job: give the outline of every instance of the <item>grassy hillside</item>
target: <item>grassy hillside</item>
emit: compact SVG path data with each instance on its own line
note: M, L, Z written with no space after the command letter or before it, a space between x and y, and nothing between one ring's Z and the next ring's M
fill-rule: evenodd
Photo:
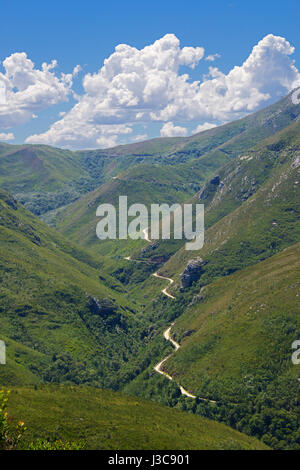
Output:
M36 383L42 381L70 381L74 383L89 383L99 385L118 386L118 371L125 373L130 358L135 358L138 350L143 347L147 341L147 323L142 321L140 314L140 306L129 300L122 284L110 277L103 268L105 262L103 258L93 256L67 241L20 206L8 193L0 192L0 296L1 300L0 315L1 339L6 342L8 358L7 365L0 370L0 379L2 383L13 384Z
M165 260L170 259L163 265L153 266L153 271L158 267L162 275L174 278L175 282L171 289L179 300L178 309L190 301L193 295L199 292L201 287L210 283L217 278L228 275L246 266L254 264L275 254L292 244L300 240L300 195L299 190L300 172L300 125L298 121L284 130L225 165L205 184L200 192L188 202L205 204L205 245L200 251L186 251L181 241L165 241L149 245L141 252L135 250L134 257L149 261L158 259ZM185 269L189 261L197 257L201 257L205 263L196 277L195 286L186 290L182 297L179 289L181 282L181 274ZM155 293L155 286L159 287L163 281L153 279L146 276L141 295L148 296ZM116 272L117 278L120 267ZM145 262L142 266L148 266Z
M135 264L124 260L120 265L126 266L124 273L119 271L119 280L107 273L116 271L115 261L86 251L64 238L26 210L8 193L0 191L0 300L0 339L6 342L7 350L7 365L0 369L0 383L18 385L46 382L84 384L120 389L148 366L153 367L167 348L161 333L166 324L173 318L174 312L166 308L165 302L155 298L160 286L141 302L137 301L138 296L127 293L128 277L138 293L144 277L149 277L151 272L136 270Z
M174 337L181 340L182 347L167 363L167 369L183 377L189 377L188 385L199 394L204 393L204 388L208 386L205 394L219 400L225 396L233 402L238 402L237 389L239 383L241 394L245 376L261 374L260 367L265 368L275 379L279 368L285 373L288 369L292 377L297 378L300 373L300 368L291 363L291 345L294 340L300 338L300 244L296 244L271 258L211 284L201 290L201 294L177 321L173 331ZM215 390L208 392L210 387L203 380L201 369L208 375L215 375ZM190 335L183 335L188 329L192 331Z
M300 195L300 105L294 106L288 97L274 105L244 119L188 138L160 139L104 151L72 152L41 146L16 146L0 145L0 184L7 189L13 188L19 199L29 208L57 226L63 235L53 230L19 204L6 191L0 191L0 339L6 342L8 358L7 365L0 368L0 384L22 387L35 384L35 389L23 388L15 392L15 414L24 413L25 402L32 403L34 413L19 417L31 423L38 436L42 433L40 415L49 420L51 436L55 434L53 427L65 411L68 417L63 427L63 438L71 440L86 421L83 434L91 447L128 448L136 441L142 447L160 444L166 448L176 444L165 435L157 442L151 424L146 437L141 431L143 411L139 410L132 436L125 411L136 399L128 398L118 415L124 417L120 426L112 417L112 404L106 408L102 399L99 412L93 404L101 394L112 397L110 393L81 388L45 388L42 383L81 384L125 390L220 421L258 438L274 448L300 448L299 367L291 364L291 343L300 337L299 313ZM205 203L206 212L205 245L201 251L186 252L180 242L149 243L131 240L100 242L96 237L96 207L105 201L117 205L119 195L128 195L128 203L169 203L189 201ZM153 366L174 349L163 339L162 332L175 318L174 335L183 347L166 362L166 369L183 385L198 396L215 399L216 403L181 398L178 387L153 371ZM199 255L204 261L196 280L180 290L181 274L190 260ZM90 423L100 428L92 419L107 411L105 423L113 423L100 442L91 432ZM157 270L176 281L171 288L177 299L171 300L158 293L167 283L150 275ZM202 441L195 430L195 447L215 448L214 433L209 431ZM222 441L215 427L221 448L238 448L238 444L229 437ZM53 419L46 415L50 395L55 403ZM87 416L76 415L76 407L82 412L81 403L87 403ZM152 402L144 415L158 417ZM137 262L122 259L129 255L139 258ZM188 415L189 422L199 418ZM75 427L74 414L80 422Z
M298 243L265 261L222 279L202 289L177 321L173 330L173 335L181 344L182 348L167 361L166 370L188 389L198 396L211 398L227 406L227 411L215 408L210 416L230 422L239 429L264 440L270 445L278 448L291 447L300 448L299 420L300 414L300 392L299 387L300 367L292 363L292 342L300 338L300 244Z
M214 129L209 130L188 138L162 141L163 146L159 147L159 139L100 152L95 151L80 157L88 159L89 164L96 170L99 163L110 158L112 163L109 167L103 165L102 172L107 176L116 175L97 189L67 207L48 215L46 220L51 223L67 237L84 245L104 253L129 255L124 242L115 243L107 242L100 245L95 234L96 219L95 214L97 206L101 203L107 202L117 205L119 195L128 195L129 204L135 202L144 203L149 207L151 203L184 203L194 194L217 172L223 175L237 171L235 159L241 151L245 152L256 143L286 127L297 118L300 112L300 106L293 105L289 96L271 106L245 118ZM156 255L166 259L179 249L180 244L176 243L174 246L166 244L157 246ZM261 176L265 167L272 166L269 162L264 162L252 171L252 184L257 174L258 178L251 190L256 189L263 179ZM223 203L219 217L223 216L238 205L231 202L226 209ZM129 250L140 249L141 244L130 244ZM143 157L143 146L148 149ZM235 189L235 180L230 181Z
M27 207L38 215L60 206L77 198L80 194L93 188L91 185L91 178L87 170L84 169L80 163L77 153L40 145L20 145L22 146L0 144L0 187L12 193ZM85 187L84 191L81 187Z
M16 145L6 145L0 144L0 184L3 189L12 190L19 193L31 191L42 190L51 192L63 187L65 183L82 176L82 169L78 161L75 157L75 153L66 150L56 149L48 146Z
M171 331L173 338L182 346L176 353L172 348L160 355L161 359L174 352L164 366L165 371L174 378L173 382L152 372L152 368L148 368L123 389L127 392L153 400L223 422L249 435L257 437L275 449L300 449L299 418L300 393L299 388L300 366L292 364L292 343L300 338L300 245L299 243L264 261L220 279L200 289L194 286L190 297L184 296L164 306L174 312L173 320L177 318ZM201 399L189 400L181 396L176 382L198 397L216 401L212 403Z
M205 245L200 252L187 252L182 248L159 270L163 275L176 278L173 293L176 297L170 308L178 318L173 331L182 348L166 362L166 371L188 390L198 396L217 400L217 405L201 402L191 407L192 412L223 421L247 433L260 438L275 448L300 448L299 423L299 367L292 364L292 342L300 338L299 270L300 230L299 204L300 160L300 124L297 122L253 149L242 154L234 161L223 167L210 182L206 184L194 200L206 203L206 224ZM174 404L173 391L169 383L165 385L152 376L149 369L126 387L127 391L149 397L163 396ZM180 291L180 276L188 261L200 255L206 263L192 285ZM140 296L153 293L153 284L164 281L151 279L144 283Z
M244 153L221 168L214 176L191 201L204 203L206 212L205 219L205 245L201 251L186 251L180 242L163 242L150 245L142 242L126 244L111 242L101 244L96 238L94 231L96 220L92 213L97 209L94 200L99 202L109 195L109 201L115 201L120 193L120 187L130 192L133 201L135 195L147 202L150 194L145 190L146 183L139 188L134 179L115 180L109 191L105 188L86 197L87 201L76 202L61 225L65 233L91 246L95 240L94 246L99 250L108 251L113 255L130 255L150 262L133 266L116 264L111 270L122 282L131 277L134 269L139 271L139 282L146 280L141 295L149 296L157 291L162 282L148 276L154 271L174 253L170 260L160 268L161 273L176 279L173 289L179 294L180 276L190 259L200 255L206 262L195 290L219 277L226 275L271 256L300 239L299 204L300 199L299 188L300 125L298 120L284 130ZM153 181L153 173L149 172L149 180ZM131 172L142 170L143 165ZM140 177L147 179L147 173Z
M139 165L121 174L103 185L98 189L84 196L60 212L55 219L55 227L70 239L101 253L114 254L115 242L100 242L96 235L96 226L99 219L96 216L96 209L100 204L109 203L118 208L119 195L126 195L128 199L128 207L135 203L145 204L150 212L150 206L154 203L166 204L180 203L190 198L205 180L213 171L212 165L207 165L205 169L200 165L192 167L188 167L184 165L172 166L146 165ZM125 246L127 255L133 252L134 247L145 246L145 243L131 243L118 241L117 252L122 253L119 248ZM147 220L144 227L148 226Z
M9 412L13 417L24 421L28 429L24 436L28 443L39 438L52 440L61 439L69 441L85 441L87 449L144 450L150 449L161 450L219 449L246 450L262 450L267 448L264 444L218 423L139 399L105 390L79 387L65 387L43 386L35 389L27 387L13 389L10 397Z
M215 179L213 184L208 184L198 196L198 202L204 203L206 208L206 220L205 245L201 251L188 252L183 249L179 250L164 267L161 271L175 276L179 281L179 276L189 259L199 255L206 261L199 283L200 286L209 283L215 278L229 274L248 265L253 264L275 254L284 248L300 240L300 191L299 180L300 162L299 158L300 138L300 123L296 122L280 133L264 142L264 144L239 157L237 161L226 166Z

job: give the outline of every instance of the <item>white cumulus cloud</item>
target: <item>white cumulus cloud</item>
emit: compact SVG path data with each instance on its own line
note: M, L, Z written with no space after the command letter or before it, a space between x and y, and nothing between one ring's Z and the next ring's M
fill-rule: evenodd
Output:
M188 80L188 75L179 75L180 66L187 66L194 68L204 55L204 49L200 47L180 47L180 42L174 34L167 34L162 38L140 50L125 44L121 44L116 47L114 53L104 61L103 67L97 73L84 75L83 84L85 92L79 99L78 103L59 121L53 124L48 131L40 135L30 136L26 141L30 143L45 143L73 148L83 148L87 146L99 146L99 142L106 140L106 135L110 135L110 141L116 141L120 134L129 133L128 126L137 123L147 123L153 120L152 114L168 107L171 102L176 101L176 94Z
M134 142L139 142L144 141L148 139L148 135L146 134L138 134L131 140Z
M0 141L6 141L13 140L15 138L13 133L0 133Z
M161 129L160 132L161 137L169 137L186 136L187 134L187 129L183 127L179 126L174 126L173 122L168 122L164 124Z
M64 115L45 132L39 135L30 136L26 141L32 143L45 143L72 148L97 147L117 143L120 136L131 133L135 124L147 125L154 121L162 123L161 135L186 135L186 127L179 127L176 123L204 122L221 123L241 117L276 99L300 84L300 75L291 56L295 50L285 38L269 34L255 45L247 59L240 65L234 67L226 74L217 68L210 66L208 75L198 80L192 81L187 73L181 73L181 66L194 68L204 56L204 49L200 47L181 47L179 39L174 34L168 34L140 50L125 44L118 45L113 53L106 59L100 70L93 74L88 73L83 78L84 92L74 107Z
M216 59L221 57L220 54L216 53L217 54L212 54L205 57L205 60L208 61L212 62L216 60Z
M207 122L204 123L199 125L191 132L194 134L199 133L203 131L211 129L216 127L216 124Z
M37 69L32 61L27 56L23 51L22 53L15 53L8 57L3 62L3 66L5 73L0 73L0 80L2 91L5 95L5 99L0 100L0 127L7 128L23 123L34 117L36 112L50 106L67 100L72 88L72 80L73 74L61 74L57 77L54 70L58 63L54 60L49 64L43 63L41 69ZM74 73L76 74L79 70L75 66Z

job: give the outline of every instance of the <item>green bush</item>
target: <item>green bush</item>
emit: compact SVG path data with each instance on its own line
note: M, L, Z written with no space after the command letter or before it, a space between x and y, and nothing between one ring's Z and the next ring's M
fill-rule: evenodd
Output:
M9 393L2 390L0 390L0 450L11 450L17 448L21 441L24 433L26 429L23 422L20 421L15 425L11 423L11 419L6 411Z

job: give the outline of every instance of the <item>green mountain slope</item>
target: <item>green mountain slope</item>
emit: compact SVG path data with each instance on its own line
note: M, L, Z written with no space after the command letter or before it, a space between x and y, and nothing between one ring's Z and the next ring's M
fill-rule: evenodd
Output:
M53 440L59 438L73 442L84 441L87 449L145 450L149 449L166 450L213 449L224 450L228 449L237 450L262 450L267 448L263 443L235 431L224 425L150 402L105 390L81 387L66 387L44 386L37 389L25 387L12 390L8 412L12 415L22 419L28 428L24 438L29 442L41 438Z
M300 126L299 121L225 165L203 188L192 201L206 203L206 230L204 247L198 252L188 252L181 248L158 272L176 281L169 291L177 297L172 302L173 318L178 318L172 331L182 348L165 363L166 371L188 390L198 396L216 400L218 405L200 401L191 408L193 412L223 421L247 433L262 439L271 446L277 448L300 448L299 427L299 367L292 364L292 343L300 338L299 270L300 212ZM160 388L148 369L125 389L146 396L171 395L172 391L168 383ZM190 282L179 289L187 263L199 256L204 261ZM149 278L140 289L142 297L154 292L154 282L166 285L166 281Z
M299 368L291 364L291 343L299 337L299 286L300 196L300 105L293 106L288 96L278 103L242 120L184 139L160 139L104 151L72 152L40 146L0 146L0 182L5 189L13 188L18 198L36 213L55 223L62 236L26 210L4 191L0 191L0 339L7 343L8 364L0 369L0 383L20 386L45 382L81 384L127 390L216 419L257 437L274 448L299 448ZM128 203L201 202L206 206L206 236L204 248L198 252L185 252L181 242L149 244L144 241L118 241L100 242L96 237L96 207L103 202L117 203L119 195L128 195ZM216 400L218 404L184 399L176 386L154 372L152 367L172 350L170 343L166 344L161 333L175 319L174 335L183 347L166 362L166 369L188 389L198 395ZM194 279L181 287L181 275L189 261L198 256L204 260ZM172 301L159 293L167 282L149 275L159 268L160 273L176 279L170 290L177 298ZM138 263L121 259L129 255L140 257ZM66 403L58 390L57 400ZM71 424L69 436L75 435ZM231 447L223 441L224 448Z
M185 251L184 241L165 241L146 246L141 252L137 247L132 257L146 261L160 259L164 261L169 258L165 264L151 267L153 272L158 267L161 274L175 280L171 290L184 304L203 286L208 284L218 277L226 276L244 267L258 262L273 255L288 246L300 240L300 196L299 192L300 170L300 125L298 120L284 130L244 153L222 167L189 202L205 204L205 245L200 251ZM147 296L157 293L162 281L146 277L141 294ZM199 257L204 261L201 267L190 275L187 266ZM179 292L182 282L182 272L188 280L185 284L183 297ZM191 287L194 281L195 286Z
M96 255L92 256L63 238L19 205L8 193L0 191L0 296L1 300L0 313L0 328L1 340L6 342L8 358L7 365L0 370L0 382L8 384L36 383L42 381L85 383L118 387L118 370L125 374L129 358L135 358L138 350L147 342L146 324L142 322L139 315L140 307L128 299L123 286L117 281L109 276L103 268L105 260Z
M125 160L129 169L118 174L97 189L47 219L55 225L64 235L81 244L99 250L103 253L118 254L130 254L124 250L125 243L120 242L115 253L116 243L102 243L101 247L95 233L95 229L97 221L95 216L97 205L107 202L117 205L119 195L127 195L129 204L136 202L145 204L149 207L151 203L179 203L186 202L216 171L222 175L224 164L228 163L225 172L233 172L236 166L235 159L241 150L245 152L256 143L284 128L296 119L300 112L300 107L293 104L291 98L287 96L274 105L238 121L184 139L184 141L176 140L176 146L182 145L181 149L171 152L171 147L167 146L160 154L155 152L155 147L146 142L138 145L120 147L106 151L112 160L121 158L124 165ZM165 244L157 250L157 256L162 256L164 260L172 254L180 247L180 242L173 245ZM142 159L142 147L149 144L154 153L145 155ZM98 161L100 155L95 151L90 157L90 162ZM261 166L254 171L253 178L265 169ZM136 245L130 244L130 253ZM235 207L231 204L227 211ZM139 243L136 248L141 248Z
M162 271L175 276L179 282L180 274L184 269L189 259L200 255L206 263L200 274L200 285L207 284L217 277L227 275L237 270L271 256L286 247L300 240L300 195L299 191L300 151L300 125L299 121L266 141L261 145L242 155L235 161L223 168L218 176L200 192L197 201L206 205L206 221L205 244L201 251L187 252L182 248L171 258Z
M78 161L75 157L75 153L65 150L57 149L46 146L37 146L28 145L14 146L0 144L0 183L3 188L9 190L14 190L14 192L24 192L38 190L38 189L51 192L63 187L64 184L82 175L82 169Z
M90 175L81 165L77 153L45 146L37 145L20 145L22 146L0 144L0 182L1 188L13 193L26 207L38 215L75 199L81 194L87 190L92 189ZM83 191L82 187L87 187Z
M190 167L186 165L165 166L155 165L140 165L132 168L107 182L94 191L84 196L57 214L55 221L55 227L71 240L105 254L114 253L115 242L100 242L96 235L96 227L98 220L96 213L97 208L100 204L109 203L118 208L119 196L126 195L128 199L128 207L134 203L145 204L150 212L151 203L166 203L171 205L176 202L183 202L190 198L205 180L215 170L214 166L208 164L205 168L201 165ZM145 243L131 243L118 241L118 253L121 247L125 246L127 255L133 252L134 246L143 246ZM147 227L148 221L144 225Z
M251 434L278 448L289 447L300 448L300 392L299 388L300 366L292 363L292 343L300 338L300 245L299 243L264 261L221 279L203 288L176 322L172 331L176 340L180 342L181 347L165 364L166 370L188 389L198 396L210 398L226 405L228 412L214 407L211 416L228 422L229 415L232 425L243 431Z

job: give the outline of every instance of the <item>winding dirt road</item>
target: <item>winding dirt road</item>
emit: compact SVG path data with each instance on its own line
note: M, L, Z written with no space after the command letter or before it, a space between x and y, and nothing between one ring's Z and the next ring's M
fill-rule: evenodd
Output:
M167 280L170 284L171 286L174 282L174 280L158 274L157 272L156 272L152 274L154 277L159 278L165 280ZM175 299L175 297L169 293L167 291L167 287L161 290L162 293L170 298Z
M163 335L166 340L171 342L175 349L175 351L171 353L158 363L154 368L155 371L169 379L171 381L175 381L171 376L162 370L163 365L181 346L172 338L171 334L171 330L174 323L173 323L164 331ZM185 388L176 382L180 390L182 395L186 396L195 400L197 397L186 390ZM152 274L154 277L168 281L171 286L174 282L173 279L163 276L156 272ZM143 229L144 238L147 242L151 243L151 239L149 239L148 228ZM174 296L167 292L167 287L160 291L166 296L172 299L176 299ZM216 403L215 401L204 398L198 397L200 400L207 401L212 403ZM124 258L129 261L136 261L129 256Z
M167 280L171 286L174 282L174 280L170 278L161 275L156 272L152 274L154 277L159 278L165 280ZM148 230L150 229L146 228L142 230L142 232L144 236L144 240L145 240L149 243L151 243L151 239L149 239ZM175 299L175 297L169 293L167 291L167 287L161 290L161 292L165 295L170 298ZM148 261L139 260L135 260L130 257L132 256L124 257L124 259L128 261L142 262L146 262Z
M175 382L178 386L180 388L181 394L190 398L194 399L198 398L199 400L204 401L215 404L218 403L214 400L211 400L207 398L199 397L196 396L187 391L185 388L176 382L175 381L172 376L171 376L162 370L163 365L180 347L179 343L178 343L172 338L171 334L171 330L174 323L172 323L164 332L163 334L166 340L170 341L174 347L175 351L171 353L161 361L154 367L154 370L160 374L163 375L170 380Z
M162 370L163 365L174 353L171 353L161 361L154 367L154 370L160 374L165 376L167 378L172 381L174 380L171 376ZM175 352L180 348L180 345L172 338L170 333L171 329L174 324L173 322L172 325L166 329L164 333L163 334L166 340L170 341L174 347L175 348ZM190 393L179 384L178 385L182 394L188 397L195 399L197 397Z

